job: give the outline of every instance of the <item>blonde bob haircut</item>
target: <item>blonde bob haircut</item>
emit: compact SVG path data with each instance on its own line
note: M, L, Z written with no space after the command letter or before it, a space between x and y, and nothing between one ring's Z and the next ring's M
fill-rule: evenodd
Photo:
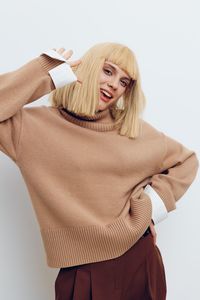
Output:
M140 114L143 112L146 102L141 86L140 76L138 66L135 55L131 49L124 45L117 43L106 42L97 44L90 48L81 58L81 63L77 66L72 68L78 79L82 81L82 83L77 81L66 85L64 87L53 90L50 95L50 100L51 106L59 108L65 108L70 111L81 116L94 116L98 109L99 98L100 94L99 87L99 77L105 62L105 61L109 61L117 65L131 77L131 81L122 96L109 108L117 128L120 135L124 135L130 138L135 138L139 135L140 127Z

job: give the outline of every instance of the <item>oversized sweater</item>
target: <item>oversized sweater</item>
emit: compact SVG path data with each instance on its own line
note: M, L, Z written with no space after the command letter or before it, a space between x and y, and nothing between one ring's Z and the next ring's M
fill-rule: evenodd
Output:
M151 198L145 190L149 186L160 198L168 213L176 208L176 203L186 191L196 176L199 163L195 152L155 128L147 122L141 119L141 128L139 136L134 140L119 134L108 109L89 118L78 116L64 109L43 105L35 107L24 107L24 105L30 103L51 92L56 87L50 72L65 63L43 54L16 70L0 76L0 150L10 157L19 168L28 190L39 226L46 253L48 266L58 268L106 260L120 256L136 243L150 224L152 217L152 205Z

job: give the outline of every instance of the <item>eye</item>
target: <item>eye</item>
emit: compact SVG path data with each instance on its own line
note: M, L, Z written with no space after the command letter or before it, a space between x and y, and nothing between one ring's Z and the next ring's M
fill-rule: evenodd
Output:
M121 81L121 83L123 87L127 87L128 85L128 83L124 81Z
M103 71L104 69L105 74L109 75L113 75L112 74L111 70L104 68Z

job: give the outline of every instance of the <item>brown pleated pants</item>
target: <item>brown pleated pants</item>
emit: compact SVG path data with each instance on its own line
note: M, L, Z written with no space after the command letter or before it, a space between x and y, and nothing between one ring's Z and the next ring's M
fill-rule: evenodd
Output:
M165 271L163 262L159 248L154 244L152 234L144 232L146 235L142 236L129 250L119 257L104 261L69 267L65 268L61 268L55 282L55 299L58 300L165 300L167 291Z

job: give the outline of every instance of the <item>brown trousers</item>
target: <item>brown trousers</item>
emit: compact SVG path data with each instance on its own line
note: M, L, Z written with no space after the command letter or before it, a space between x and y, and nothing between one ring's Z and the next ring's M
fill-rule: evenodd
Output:
M165 271L163 262L159 248L154 244L152 235L150 233L145 236L142 236L129 250L119 257L104 261L69 267L65 268L61 268L55 282L55 299L58 300L165 300L167 291Z

